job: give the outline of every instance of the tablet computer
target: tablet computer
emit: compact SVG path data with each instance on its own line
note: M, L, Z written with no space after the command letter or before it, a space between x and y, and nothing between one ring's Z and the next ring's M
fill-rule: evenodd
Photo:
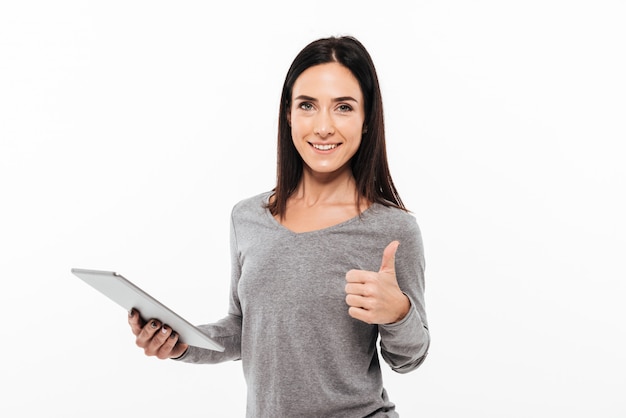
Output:
M73 268L72 273L128 311L134 308L138 311L144 320L157 319L172 328L179 336L179 341L190 345L218 351L224 351L224 347L210 338L199 329L140 288L116 272Z

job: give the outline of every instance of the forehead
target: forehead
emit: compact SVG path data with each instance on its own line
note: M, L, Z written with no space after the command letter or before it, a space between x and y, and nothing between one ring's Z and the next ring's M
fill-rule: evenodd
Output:
M349 95L354 96L356 95L361 96L361 90L357 79L348 68L336 62L314 65L303 72L302 72L295 82L293 88L293 97L304 94L314 97L321 95L327 95L340 96Z

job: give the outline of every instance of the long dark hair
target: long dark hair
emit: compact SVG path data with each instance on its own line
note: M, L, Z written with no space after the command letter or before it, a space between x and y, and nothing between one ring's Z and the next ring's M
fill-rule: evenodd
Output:
M305 70L313 66L332 62L336 62L348 68L358 81L364 98L365 113L364 134L359 148L351 160L351 169L356 180L357 194L357 205L363 198L370 202L374 202L407 210L399 196L390 174L387 159L382 100L378 78L371 56L362 44L356 38L349 36L323 38L312 42L299 52L288 70L283 87L280 103L278 126L277 177L274 198L267 206L274 216L284 217L288 199L297 187L303 173L303 162L293 143L288 117L290 110L294 83Z

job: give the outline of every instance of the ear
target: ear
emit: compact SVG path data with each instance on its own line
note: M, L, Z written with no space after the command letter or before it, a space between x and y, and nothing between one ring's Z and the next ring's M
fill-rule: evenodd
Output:
M289 111L287 111L286 118L289 126L291 127L291 112Z
M368 128L367 125L363 125L362 132L363 135L367 133L368 132Z

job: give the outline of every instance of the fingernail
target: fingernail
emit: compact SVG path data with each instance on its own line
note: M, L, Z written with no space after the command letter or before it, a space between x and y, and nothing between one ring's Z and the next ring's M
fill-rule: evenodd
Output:
M157 325L155 321L153 319L150 324L153 329L156 329L157 327Z
M166 333L167 331L166 327L164 325L161 329L161 330L162 333Z
M134 309L131 308L128 312L128 314L131 318L134 314Z
M172 339L176 337L177 336L175 332L172 332L170 336L171 339L172 337Z

